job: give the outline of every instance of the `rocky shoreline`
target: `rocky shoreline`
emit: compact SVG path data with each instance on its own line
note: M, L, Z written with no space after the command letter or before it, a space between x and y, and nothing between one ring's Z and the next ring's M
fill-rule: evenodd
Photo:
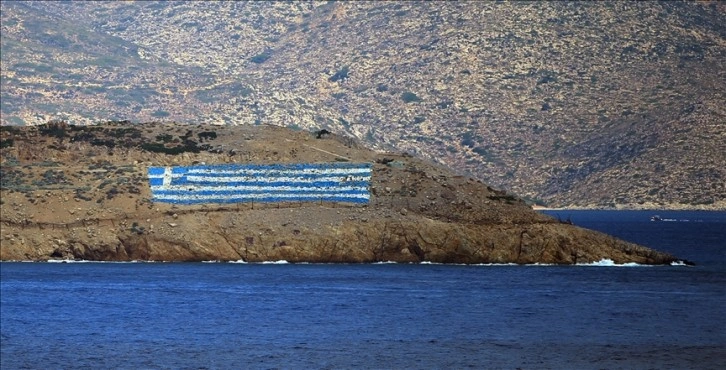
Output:
M217 210L203 217L191 214L184 217L161 215L143 226L138 223L127 230L129 223L121 221L118 228L101 224L81 226L26 224L17 231L17 224L4 223L3 228L16 228L15 232L3 237L2 260L35 260L60 259L106 261L204 261L208 260L258 262L272 261L336 263L407 262L425 262L477 264L481 263L554 264L592 263L609 258L617 263L666 264L677 262L676 258L602 234L560 223L542 222L521 225L515 224L476 225L451 223L417 217L367 221L349 220L322 227L283 223L278 229L258 224L241 227L233 226L248 222L263 210L244 215ZM271 216L279 219L299 219L298 209L288 209L294 212ZM349 211L335 214L352 219ZM334 210L313 210L318 215ZM310 216L310 210L304 210L305 216Z

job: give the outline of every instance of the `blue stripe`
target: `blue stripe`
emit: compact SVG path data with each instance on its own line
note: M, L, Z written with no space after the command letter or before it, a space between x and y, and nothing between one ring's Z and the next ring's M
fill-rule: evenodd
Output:
M181 173L186 173L190 170L203 170L212 172L219 171L242 171L247 170L262 171L277 170L281 171L319 169L368 169L372 168L372 164L368 163L351 163L334 163L306 164L283 164L261 165L246 165L234 164L212 165L180 166L172 167L172 173L176 174ZM149 174L155 174L159 175L164 173L164 167L149 167Z
M193 204L216 203L261 203L277 203L316 202L329 202L352 203L363 204L368 203L368 199L362 198L349 198L337 196L327 197L320 197L311 196L307 197L286 198L278 197L269 197L256 199L243 197L226 199L222 198L216 198L199 200L191 198L180 200L156 200L162 202L176 204Z
M225 187L248 186L267 186L314 187L338 187L343 186L347 187L351 186L360 187L367 187L369 183L368 181L321 181L307 182L285 181L281 182L275 181L263 181L265 180L255 181L229 182L203 181L189 181L184 178L182 179L173 179L171 185L176 186L216 186ZM157 185L163 185L160 181ZM151 181L156 179L150 179Z
M371 171L363 172L345 172L329 174L325 173L294 173L282 171L274 171L263 173L253 173L241 171L230 173L219 173L213 172L197 173L199 172L191 173L187 172L182 177L192 176L215 177L221 178L230 177L240 177L244 176L251 177L264 177L268 178L275 177L296 177L305 178L328 177L364 176L371 176Z
M150 186L159 186L163 185L163 179L161 178L150 178L149 180Z
M153 193L155 196L168 195L191 196L189 197L209 195L249 195L270 193L273 194L300 194L300 196L319 194L327 194L333 192L342 195L344 194L359 195L369 194L366 189L347 190L339 190L331 189L327 190L323 189L317 189L315 190L245 190L243 191L235 190L158 190Z
M148 170L148 175L163 175L165 170L165 168L163 167L149 167Z

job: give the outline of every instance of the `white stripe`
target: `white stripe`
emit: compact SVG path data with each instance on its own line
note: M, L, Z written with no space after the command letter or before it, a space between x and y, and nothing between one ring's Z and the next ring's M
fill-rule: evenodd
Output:
M155 175L148 175L146 176L150 179L162 179L167 175L165 174L157 174ZM171 176L173 179L178 178L185 176L185 174L181 173L172 173Z
M345 198L368 199L370 198L369 194L339 194L335 193L315 194L286 194L264 193L259 194L239 194L217 195L196 195L192 194L188 195L154 195L153 199L164 200L195 200L218 199L229 199L240 198L255 199L271 197L280 198L293 198L308 197L321 198L332 197Z
M185 185L173 185L166 187L162 185L160 186L151 186L152 192L166 190L175 190L188 191L191 189L190 194L195 191L273 191L277 190L284 191L300 191L319 190L342 191L350 191L355 190L368 191L367 187L360 186L358 187L333 186L321 187L304 187L282 186L207 186Z
M252 175L259 174L266 174L272 172L277 172L284 175L303 174L362 174L366 173L370 174L371 170L370 168L341 168L323 169L309 168L311 169L293 170L278 169L260 170L247 169L231 170L201 169L191 169L186 173L193 174L237 174L244 175L248 174Z
M206 176L188 175L187 180L191 182L204 181L221 183L230 182L259 182L263 183L272 182L310 182L333 181L343 182L350 181L370 181L370 176L352 176L322 177L307 178L297 177L262 177L248 176L226 177L212 177Z
M371 169L360 169L344 170L341 169L337 171L327 171L307 172L304 170L271 170L267 171L255 170L238 170L234 171L216 170L191 170L185 173L171 173L172 178L180 178L189 175L220 174L226 175L229 174L237 174L241 176L249 175L250 176L256 176L267 173L267 177L275 177L292 175L305 174L337 175L360 174L371 177ZM162 179L166 176L166 172L161 174L149 174L146 176L150 179ZM270 172L277 172L274 176L269 175Z

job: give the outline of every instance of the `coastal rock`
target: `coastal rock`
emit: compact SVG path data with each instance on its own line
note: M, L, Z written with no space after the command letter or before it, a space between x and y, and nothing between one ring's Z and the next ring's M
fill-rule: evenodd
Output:
M678 258L572 225L535 212L519 198L410 155L372 152L334 133L307 145L314 134L268 126L252 127L214 127L218 146L239 148L245 153L234 157L234 163L286 163L285 153L295 152L295 163L333 162L343 156L354 162L373 163L370 201L362 205L326 202L176 205L152 202L145 167L133 163L167 166L223 162L230 156L211 147L178 155L158 153L145 149L165 132L178 132L188 136L211 128L196 126L147 124L141 125L112 125L65 128L74 139L94 132L94 140L114 142L99 155L96 147L77 142L73 152L47 142L35 127L20 128L12 135L15 145L2 149L3 185L0 224L0 260L77 259L111 261L203 261L207 260L260 262L265 261L370 263L384 261L403 262L557 264L589 263L609 259L617 263L669 264ZM67 180L61 185L40 180L48 177L49 166L52 171L62 169ZM78 197L71 215L63 197ZM45 203L34 202L36 194L52 194ZM55 157L53 168L39 158ZM394 158L397 165L384 164L383 158ZM38 155L37 159L25 154L28 150ZM432 199L445 199L434 204ZM387 189L380 193L372 189Z

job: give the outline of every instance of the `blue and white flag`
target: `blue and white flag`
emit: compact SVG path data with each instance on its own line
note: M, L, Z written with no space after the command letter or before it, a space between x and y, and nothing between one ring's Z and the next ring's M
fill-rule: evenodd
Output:
M320 163L312 164L236 165L203 165L183 167L148 167L148 174L153 200L158 202L181 204L260 202L298 202L313 201L360 203L367 203L370 198L369 188L372 166L366 163Z

